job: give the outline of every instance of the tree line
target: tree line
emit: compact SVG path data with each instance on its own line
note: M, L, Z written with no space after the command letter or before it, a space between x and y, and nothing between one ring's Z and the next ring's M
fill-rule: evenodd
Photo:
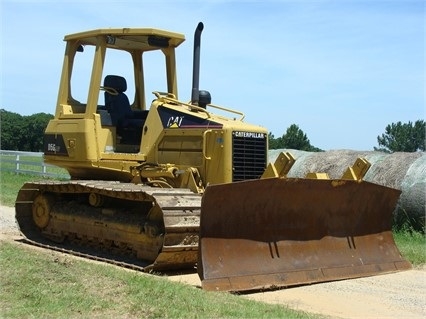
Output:
M377 136L378 147L374 147L374 151L380 151L389 153L396 152L408 152L425 151L426 147L426 137L425 120L418 120L413 123L410 121L406 123L399 122L390 124L386 126L385 131L382 135ZM321 149L310 144L310 142L306 134L296 124L292 124L281 137L275 138L273 134L269 132L269 149L292 149L316 152L322 151Z
M43 150L43 145L44 131L49 121L53 119L53 115L44 113L37 113L32 115L26 116L0 109L0 115L1 135L0 137L1 149L6 150L26 151L39 152ZM425 151L426 147L425 132L425 120L416 120L418 121L405 123L399 122L387 125L383 134L377 137L378 147L374 147L374 150L386 152L408 152ZM285 133L280 137L275 138L273 134L269 133L268 137L270 149L293 149L316 152L323 151L319 148L311 145L308 137L298 125L292 124L287 129Z
M27 116L23 116L17 113L10 112L0 108L1 134L0 141L2 150L26 151L37 152L43 151L43 145L44 131L50 119L52 119L54 115L43 113L38 113Z

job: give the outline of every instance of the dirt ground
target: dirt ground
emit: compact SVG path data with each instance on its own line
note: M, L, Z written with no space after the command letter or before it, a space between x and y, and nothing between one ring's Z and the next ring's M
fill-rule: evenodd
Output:
M421 319L426 318L426 266L411 270L397 273L364 278L312 285L266 292L262 292L244 295L242 297L269 303L282 304L294 309L328 316L332 318L415 318ZM14 217L14 207L0 206L0 240L15 240L20 238ZM194 286L200 286L200 281L196 273L176 276L168 276L170 280L182 282Z
M404 318L426 318L426 268L421 268L397 273L357 279L311 285L266 292L262 292L244 295L243 297L268 303L285 305L292 309L329 316L331 318L393 318L397 319ZM200 282L197 274L169 277L172 280L200 286Z

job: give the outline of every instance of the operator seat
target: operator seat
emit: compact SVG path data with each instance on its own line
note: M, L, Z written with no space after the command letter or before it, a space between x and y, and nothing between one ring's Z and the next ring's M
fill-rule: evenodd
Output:
M116 126L123 126L125 118L132 118L132 112L128 98L124 92L127 90L127 84L125 78L120 76L114 75L107 75L104 80L104 87L107 88L112 89L118 93L114 95L111 91L105 90L105 107L110 114L112 120L112 124Z
M128 98L124 92L127 90L127 84L125 78L117 75L107 75L104 80L105 96L105 108L110 113L112 125L117 127L117 133L121 138L121 143L126 144L140 144L142 130L144 123L144 119L134 117L136 113L131 108Z

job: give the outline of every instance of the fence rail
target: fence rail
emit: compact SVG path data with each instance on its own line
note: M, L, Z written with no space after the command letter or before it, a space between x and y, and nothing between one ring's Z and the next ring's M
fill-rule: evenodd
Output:
M14 151L0 150L0 171L8 171L25 174L38 175L46 177L59 178L69 178L69 175L65 169L59 168L55 166L44 163L43 158L43 152L28 152Z

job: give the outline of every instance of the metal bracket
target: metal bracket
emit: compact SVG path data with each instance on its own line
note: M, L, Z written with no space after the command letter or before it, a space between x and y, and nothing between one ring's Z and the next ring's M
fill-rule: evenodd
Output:
M261 177L261 179L278 177L285 178L287 174L295 162L295 159L290 152L281 152L274 163L269 163L267 167Z
M361 181L371 166L370 162L364 158L357 158L357 159L354 164L345 171L341 178L341 179L352 180Z

